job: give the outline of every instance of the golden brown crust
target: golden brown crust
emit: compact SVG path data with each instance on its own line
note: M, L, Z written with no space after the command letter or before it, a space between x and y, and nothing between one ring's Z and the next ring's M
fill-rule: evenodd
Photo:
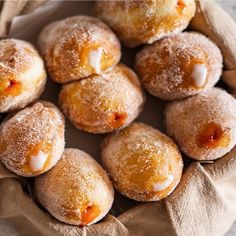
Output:
M165 100L172 100L179 99L194 95L209 88L214 86L220 78L222 71L222 56L218 47L211 41L203 35L195 32L186 32L168 37L154 43L154 44L144 47L136 56L136 64L135 66L145 88L153 95Z
M221 157L231 150L236 145L236 124L235 120L236 114L236 103L234 98L229 94L223 90L218 88L211 88L206 91L187 99L179 101L173 102L167 105L165 113L166 117L165 119L168 134L175 139L181 150L187 155L198 160L214 160Z
M44 68L44 64L42 60L38 54L35 48L29 43L21 40L11 39L0 40L0 112L8 112L23 108L30 103L36 99L40 96L44 88L46 81L46 73Z
M102 160L105 168L108 172L116 189L122 194L132 199L139 201L157 201L167 196L172 192L179 182L182 174L183 164L182 159L177 147L171 139L159 131L143 123L134 123L124 129L112 134L106 138L102 146Z
M65 149L65 150L61 159L53 169L45 174L36 178L35 181L34 191L37 198L42 205L57 219L68 224L83 226L92 224L103 218L109 211L113 202L114 196L113 188L106 173L98 163L88 154L78 149Z
M118 63L121 57L120 44L114 33L110 29L110 28L99 20L88 16L74 16L58 21L52 23L45 27L40 34L38 39L40 50L45 59L48 70L53 80L59 83L64 83L77 80L96 74L100 74L108 68Z
M102 75L92 76L83 80L64 85L59 96L59 103L63 111L76 127L85 131L95 133L101 133L110 132L125 127L135 119L141 111L144 99L138 78L137 77L134 72L124 65L119 64L103 73Z
M52 168L57 162L59 160L64 149L64 120L63 116L57 108L52 103L42 101L36 103L30 107L24 109L10 117L1 124L0 129L0 154L2 163L10 170L19 175L27 177L36 176L45 172Z
M180 32L187 27L195 12L195 4L194 0L166 0L162 1L156 0L143 0L137 1L133 0L125 1L118 1L108 0L106 1L97 1L95 9L96 15L106 22L107 24L111 26L121 40L129 47L134 47L144 43L152 43L155 41L171 34Z

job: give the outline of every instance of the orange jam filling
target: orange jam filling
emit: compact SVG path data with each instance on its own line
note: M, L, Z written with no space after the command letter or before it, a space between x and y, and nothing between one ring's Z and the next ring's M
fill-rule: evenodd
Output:
M19 82L12 80L4 80L0 82L0 95L5 95L10 96L8 95L15 96L16 96L20 94L22 90L22 86L21 82Z
M198 147L203 148L210 148L223 147L227 147L229 143L229 137L221 127L221 126L213 122L212 122L205 126L205 127L198 136L197 139L197 143Z
M111 127L114 128L119 128L124 125L127 115L127 113L125 112L115 112L109 117L109 121L108 121Z
M37 145L30 145L29 149L28 147L28 152L26 155L26 161L24 164L23 168L22 168L25 173L32 173L37 174L35 173L40 173L47 168L50 163L51 159L51 155L50 155L52 148L52 147L51 143L48 143L42 142ZM30 167L30 162L31 158L36 157L39 153L40 151L46 154L48 154L47 159L42 169L38 171L33 171Z
M64 215L65 218L72 221L81 221L80 226L84 226L88 224L94 220L96 218L97 218L100 213L100 210L98 206L94 205L87 205L84 210L83 209L80 213L77 209L70 208L72 207L62 206L65 210Z
M179 14L182 14L183 11L186 6L186 5L183 0L178 0L177 3L177 7L176 8Z
M94 205L89 205L89 207L88 205L84 211L82 211L81 216L81 222L80 226L83 226L88 224L94 220L96 218L97 218L100 213L100 210L98 206Z

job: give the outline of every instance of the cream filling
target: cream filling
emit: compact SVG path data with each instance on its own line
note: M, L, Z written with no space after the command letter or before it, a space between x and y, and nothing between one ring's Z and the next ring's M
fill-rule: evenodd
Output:
M103 51L104 50L100 47L95 50L90 50L88 58L89 65L94 69L95 73L100 73L101 71L101 66L100 68L101 62Z
M195 64L192 72L192 78L194 82L197 87L201 87L204 86L205 82L206 82L207 74L207 67L203 64Z
M39 151L38 155L34 156L33 155L30 159L30 164L29 162L30 168L31 170L35 172L37 171L41 171L44 167L45 164L47 160L48 154L45 153L41 151Z
M163 181L158 182L154 184L153 185L153 191L157 192L160 191L164 190L165 189L171 185L173 183L174 179L173 175L168 175L166 179Z

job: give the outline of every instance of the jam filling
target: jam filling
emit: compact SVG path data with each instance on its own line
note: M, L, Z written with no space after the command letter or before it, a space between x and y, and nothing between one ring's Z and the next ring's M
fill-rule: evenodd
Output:
M210 123L205 126L205 127L198 136L197 139L197 143L198 147L203 148L208 148L225 147L227 146L229 142L229 139L228 134L227 136L225 132L221 127L221 126L213 122Z
M87 205L85 209L80 212L82 213L80 213L76 210L66 207L62 206L66 209L66 211L64 215L68 220L79 221L81 222L79 226L83 227L84 226L90 223L96 218L97 218L100 213L100 210L98 206L94 205Z
M186 5L183 0L178 0L177 3L177 10L179 14L182 14L183 11L186 6Z
M12 80L2 80L4 81L0 82L0 93L2 94L4 93L6 95L16 96L20 94L22 89L22 84L19 82Z
M88 224L94 220L96 218L97 218L100 213L100 210L98 206L94 205L90 205L88 206L87 206L85 210L81 213L81 222L80 226L83 226Z
M127 115L125 112L116 112L112 114L109 118L109 123L112 128L119 128L124 125Z

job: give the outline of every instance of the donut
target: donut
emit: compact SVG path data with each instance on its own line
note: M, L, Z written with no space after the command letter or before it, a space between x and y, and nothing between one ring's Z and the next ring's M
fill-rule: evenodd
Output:
M120 64L103 73L102 75L94 75L83 80L70 83L63 86L59 96L59 103L61 108L64 113L74 125L76 127L85 131L93 133L102 133L111 132L117 129L123 128L133 121L139 114L142 108L144 102L144 98L138 78L132 70L121 64Z
M145 47L137 54L136 58L135 67L137 72L140 77L144 87L146 88L149 93L164 100L173 100L185 98L199 93L215 85L218 81L222 72L222 56L220 50L215 44L202 34L194 32L184 32L163 39Z
M92 75L104 73L102 72L119 62L121 55L120 43L114 33L110 29L109 27L99 20L88 16L74 16L59 21L53 22L46 26L39 35L38 43L41 53L45 59L48 71L53 80L59 83L65 83L81 79Z
M182 32L188 25L195 12L195 4L194 0L161 0L163 1L155 0L142 0L138 1L134 0L124 1L118 1L108 0L106 1L97 1L95 8L95 14L105 22L110 25L120 39L127 47L135 47L141 44L150 44L157 40L172 34Z
M29 43L25 41L14 39L5 39L0 41L0 113L9 112L24 108L27 105L38 98L43 91L46 80L46 72L44 68L44 64L42 60L34 47Z
M168 104L165 110L165 119L167 132L177 143L182 151L191 158L198 160L214 160L220 158L231 150L236 145L236 102L234 98L224 90L217 88L210 88L210 89L190 98Z
M105 168L108 172L115 187L120 193L129 198L139 201L157 201L163 199L173 191L181 179L183 167L183 163L181 155L175 143L168 137L164 134L150 126L143 123L133 123L126 128L112 134L105 139L102 145L102 162Z
M35 178L34 191L37 200L57 219L68 224L81 226L90 225L102 219L109 211L112 205L114 197L114 191L107 174L103 169L89 154L77 149L65 149L61 159L54 168L45 174Z
M52 103L41 101L14 114L3 122L0 127L0 159L7 168L18 175L28 177L37 176L47 171L53 167L61 157L64 150L64 119L61 113Z

